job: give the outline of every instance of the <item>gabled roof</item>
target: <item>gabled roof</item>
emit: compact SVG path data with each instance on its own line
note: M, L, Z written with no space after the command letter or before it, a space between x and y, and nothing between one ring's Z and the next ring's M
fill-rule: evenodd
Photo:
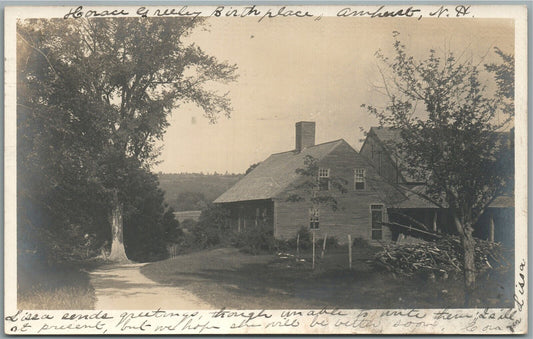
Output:
M292 183L301 176L295 172L299 168L305 168L304 160L307 155L320 160L330 153L338 146L347 142L342 139L333 141L324 143L303 149L301 152L291 151L273 154L266 159L233 186L216 199L213 203L224 203L240 201L268 199L274 198Z
M386 127L371 127L370 131L372 131L382 142L386 144L391 143L397 143L401 141L401 136L400 131L401 130L392 128Z
M369 133L370 134L374 134L383 147L386 149L393 163L397 163L400 171L400 175L404 178L406 182L410 182L411 183L418 181L410 175L404 168L406 167L403 157L399 154L395 146L402 141L401 133L402 132L398 129L387 127L371 127Z

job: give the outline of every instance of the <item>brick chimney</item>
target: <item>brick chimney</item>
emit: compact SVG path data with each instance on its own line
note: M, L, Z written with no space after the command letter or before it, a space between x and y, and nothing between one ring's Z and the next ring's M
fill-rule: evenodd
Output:
M304 149L315 145L315 122L300 121L296 123L295 128L296 126L296 152L300 152Z

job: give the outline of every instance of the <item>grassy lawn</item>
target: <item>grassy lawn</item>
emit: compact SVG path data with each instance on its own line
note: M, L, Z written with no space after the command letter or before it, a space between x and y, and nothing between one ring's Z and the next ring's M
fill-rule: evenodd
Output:
M310 253L306 253L301 256L305 261L301 261L292 255L250 255L244 254L233 248L221 248L193 253L144 266L141 271L146 276L158 282L176 286L189 290L216 307L224 307L236 309L258 309L319 308L325 306L343 308L425 308L462 307L464 302L463 283L460 278L432 281L425 279L412 279L393 277L390 273L379 271L368 262L379 249L375 247L354 248L352 270L348 269L347 247L327 251L324 259L319 260L315 270L312 270ZM475 297L475 304L479 307L509 307L513 305L512 298L513 281L499 277L485 278L478 279L478 287Z
M95 293L89 281L89 275L78 266L43 267L37 264L31 265L19 265L18 270L18 288L17 301L19 309L93 309L95 301Z

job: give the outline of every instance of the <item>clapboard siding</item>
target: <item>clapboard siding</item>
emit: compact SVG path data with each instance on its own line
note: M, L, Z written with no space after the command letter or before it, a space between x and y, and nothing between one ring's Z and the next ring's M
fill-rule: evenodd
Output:
M366 157L374 166L377 171L382 177L384 179L392 183L403 183L403 180L398 172L396 163L391 158L389 153L378 140L374 133L369 133L363 146L360 151L360 155Z
M330 177L340 177L347 181L346 187L349 191L344 194L332 190L328 193L337 198L338 204L338 211L333 211L330 207L320 206L320 229L316 231L317 237L322 237L327 233L328 237L333 236L341 243L346 243L348 233L353 238L371 239L371 217L370 204L384 204L384 221L387 221L386 209L389 202L401 199L398 191L381 180L371 165L347 144L343 143L336 148L319 162L320 168L330 168ZM304 189L296 189L302 181L310 179L302 178L276 197L275 219L274 232L277 239L289 239L295 236L300 227L309 227L309 211L311 205L308 194ZM365 168L367 180L365 190L354 190L354 172L355 168ZM291 202L286 200L292 193L302 197L307 201ZM390 240L392 235L387 227L383 227L383 240Z

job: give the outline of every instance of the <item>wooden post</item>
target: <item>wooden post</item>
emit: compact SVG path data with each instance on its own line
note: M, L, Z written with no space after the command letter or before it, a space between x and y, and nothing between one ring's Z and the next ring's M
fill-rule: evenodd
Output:
M327 236L327 232L324 237L323 244L323 246L321 254L321 258L324 258L326 245Z
M297 236L296 245L296 250L297 256L299 259L299 253L300 255L299 248L300 239L300 235L298 232Z
M433 232L436 233L437 233L437 210L434 211L433 222Z
M313 233L312 242L312 268L314 271L315 267L315 232L313 229L312 235Z
M495 227L493 215L490 215L489 224L490 227L489 232L489 240L490 242L494 242L494 239Z
M351 236L349 233L348 238L348 244L349 262L349 268L351 271L352 267L352 245Z

